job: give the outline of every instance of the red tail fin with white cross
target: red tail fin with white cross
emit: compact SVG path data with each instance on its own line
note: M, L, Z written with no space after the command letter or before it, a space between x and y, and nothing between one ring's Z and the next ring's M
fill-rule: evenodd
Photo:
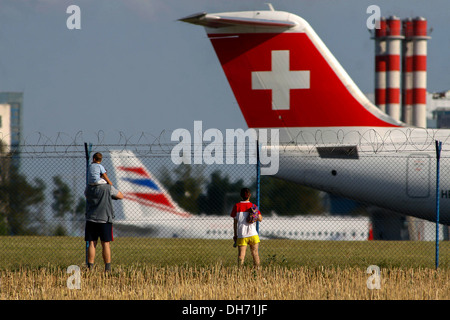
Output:
M338 127L395 127L405 125L391 118L374 106L358 88L306 21L295 15L286 12L272 11L260 11L256 12L239 12L210 14L202 13L179 19L183 22L204 25L247 124L251 128Z

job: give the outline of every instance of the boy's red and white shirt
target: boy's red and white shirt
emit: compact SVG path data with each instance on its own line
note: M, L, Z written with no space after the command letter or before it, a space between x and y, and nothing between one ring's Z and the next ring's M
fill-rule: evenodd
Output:
M247 218L249 213L249 211L253 204L249 201L241 201L235 204L233 208L230 216L237 220L237 238L244 238L253 236L258 234L256 227L256 223L251 223L251 224L247 222Z

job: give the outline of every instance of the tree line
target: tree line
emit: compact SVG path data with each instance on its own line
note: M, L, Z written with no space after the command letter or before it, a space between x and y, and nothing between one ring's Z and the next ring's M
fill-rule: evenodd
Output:
M37 177L30 182L25 175L20 173L19 167L17 159L10 155L5 155L4 146L0 145L0 154L3 154L0 158L0 235L36 235L46 233L52 235L66 235L67 231L62 224L53 225L49 225L45 218L46 204L46 200L45 191L47 187L44 181ZM84 218L85 206L85 201L84 197L75 198L70 187L66 184L60 176L53 176L54 187L52 193L52 201L51 206L54 218L64 218L68 215L72 215L72 219L79 219Z
M60 176L53 177L54 188L52 192L52 200L51 207L54 219L49 222L45 217L46 205L45 191L47 187L42 179L36 178L31 182L27 181L26 177L18 172L17 168L11 167L9 179L5 180L1 176L0 181L0 235L38 235L42 234L63 236L69 234L65 226L58 221L64 221L68 214L72 221L84 219L85 209L85 198L80 196L77 200L73 195L72 191Z
M201 172L193 172L193 166L181 164L172 172L165 168L161 168L161 182L168 191L173 199L182 208L194 214L221 215L229 215L234 204L240 200L239 193L242 187L249 187L252 192L252 202L256 204L256 174L254 181L249 185L245 185L244 180L231 181L229 176L218 170L213 172L207 180ZM319 214L324 211L319 191L299 185L295 183L275 178L271 176L260 176L260 210L266 214L289 215Z
M52 177L53 187L51 191L52 199L51 203L47 202L45 193L48 187L42 179L36 178L31 181L21 173L13 158L8 156L1 156L0 161L0 235L66 235L71 231L67 229L67 220L76 221L84 220L85 208L85 198L81 195L77 197L60 175ZM194 214L221 215L229 215L234 204L240 200L239 193L242 187L249 187L252 191L252 202L256 203L256 178L247 186L242 178L232 181L228 175L218 170L211 173L207 179L202 170L195 170L199 167L182 164L172 171L164 167L160 171L160 181L168 191L175 202L183 209ZM261 192L260 203L260 209L264 214L293 215L317 213L323 212L322 200L318 191L269 176L261 176L260 183ZM50 206L52 213L46 212Z

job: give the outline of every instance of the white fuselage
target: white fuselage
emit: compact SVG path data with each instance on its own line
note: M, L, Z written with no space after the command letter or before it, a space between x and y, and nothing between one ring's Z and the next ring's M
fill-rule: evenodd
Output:
M320 128L289 128L293 143L282 144L279 148L279 170L276 176L290 181L372 205L416 217L432 221L436 220L436 190L437 156L435 144L436 140L445 142L450 135L450 130L429 130L406 127L402 128ZM446 224L450 223L450 197L449 186L446 177L450 172L449 152L444 142L440 157L440 185L438 193L440 201L440 222Z
M304 240L340 240L361 241L368 240L369 235L370 221L369 217L344 217L320 215L318 216L298 216L288 217L272 216L264 217L262 222L259 225L259 234L261 239L281 239ZM118 231L119 236L139 236L162 238L191 238L232 240L233 236L233 219L228 216L215 216L203 215L201 216L193 216L189 218L180 218L156 219L149 217L145 222L141 222L139 227L137 222L133 221L116 221L115 227Z

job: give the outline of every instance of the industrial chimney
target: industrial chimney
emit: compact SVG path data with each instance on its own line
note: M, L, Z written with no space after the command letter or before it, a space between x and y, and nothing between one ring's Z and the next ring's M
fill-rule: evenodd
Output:
M398 17L392 16L386 20L387 29L386 32L386 113L396 120L400 120L400 87L401 45L403 37L401 30L401 21Z
M430 37L427 36L427 20L422 17L418 17L413 20L413 34L412 38L413 44L413 56L412 60L413 70L413 118L412 118L414 126L425 128L427 127L426 118L426 88L427 74L426 70L427 66L427 41Z
M427 34L427 21L424 17L410 18L402 20L394 15L388 18L381 18L379 27L375 32L373 39L375 39L375 103L378 108L393 118L414 126L427 128L426 109L426 70L427 42L430 38Z
M375 104L384 112L386 112L386 59L385 55L386 51L386 22L385 18L380 18L380 27L375 30L375 90Z
M402 111L402 115L401 120L407 124L414 125L413 120L413 39L413 22L411 18L403 19L403 30L404 38L402 46Z

